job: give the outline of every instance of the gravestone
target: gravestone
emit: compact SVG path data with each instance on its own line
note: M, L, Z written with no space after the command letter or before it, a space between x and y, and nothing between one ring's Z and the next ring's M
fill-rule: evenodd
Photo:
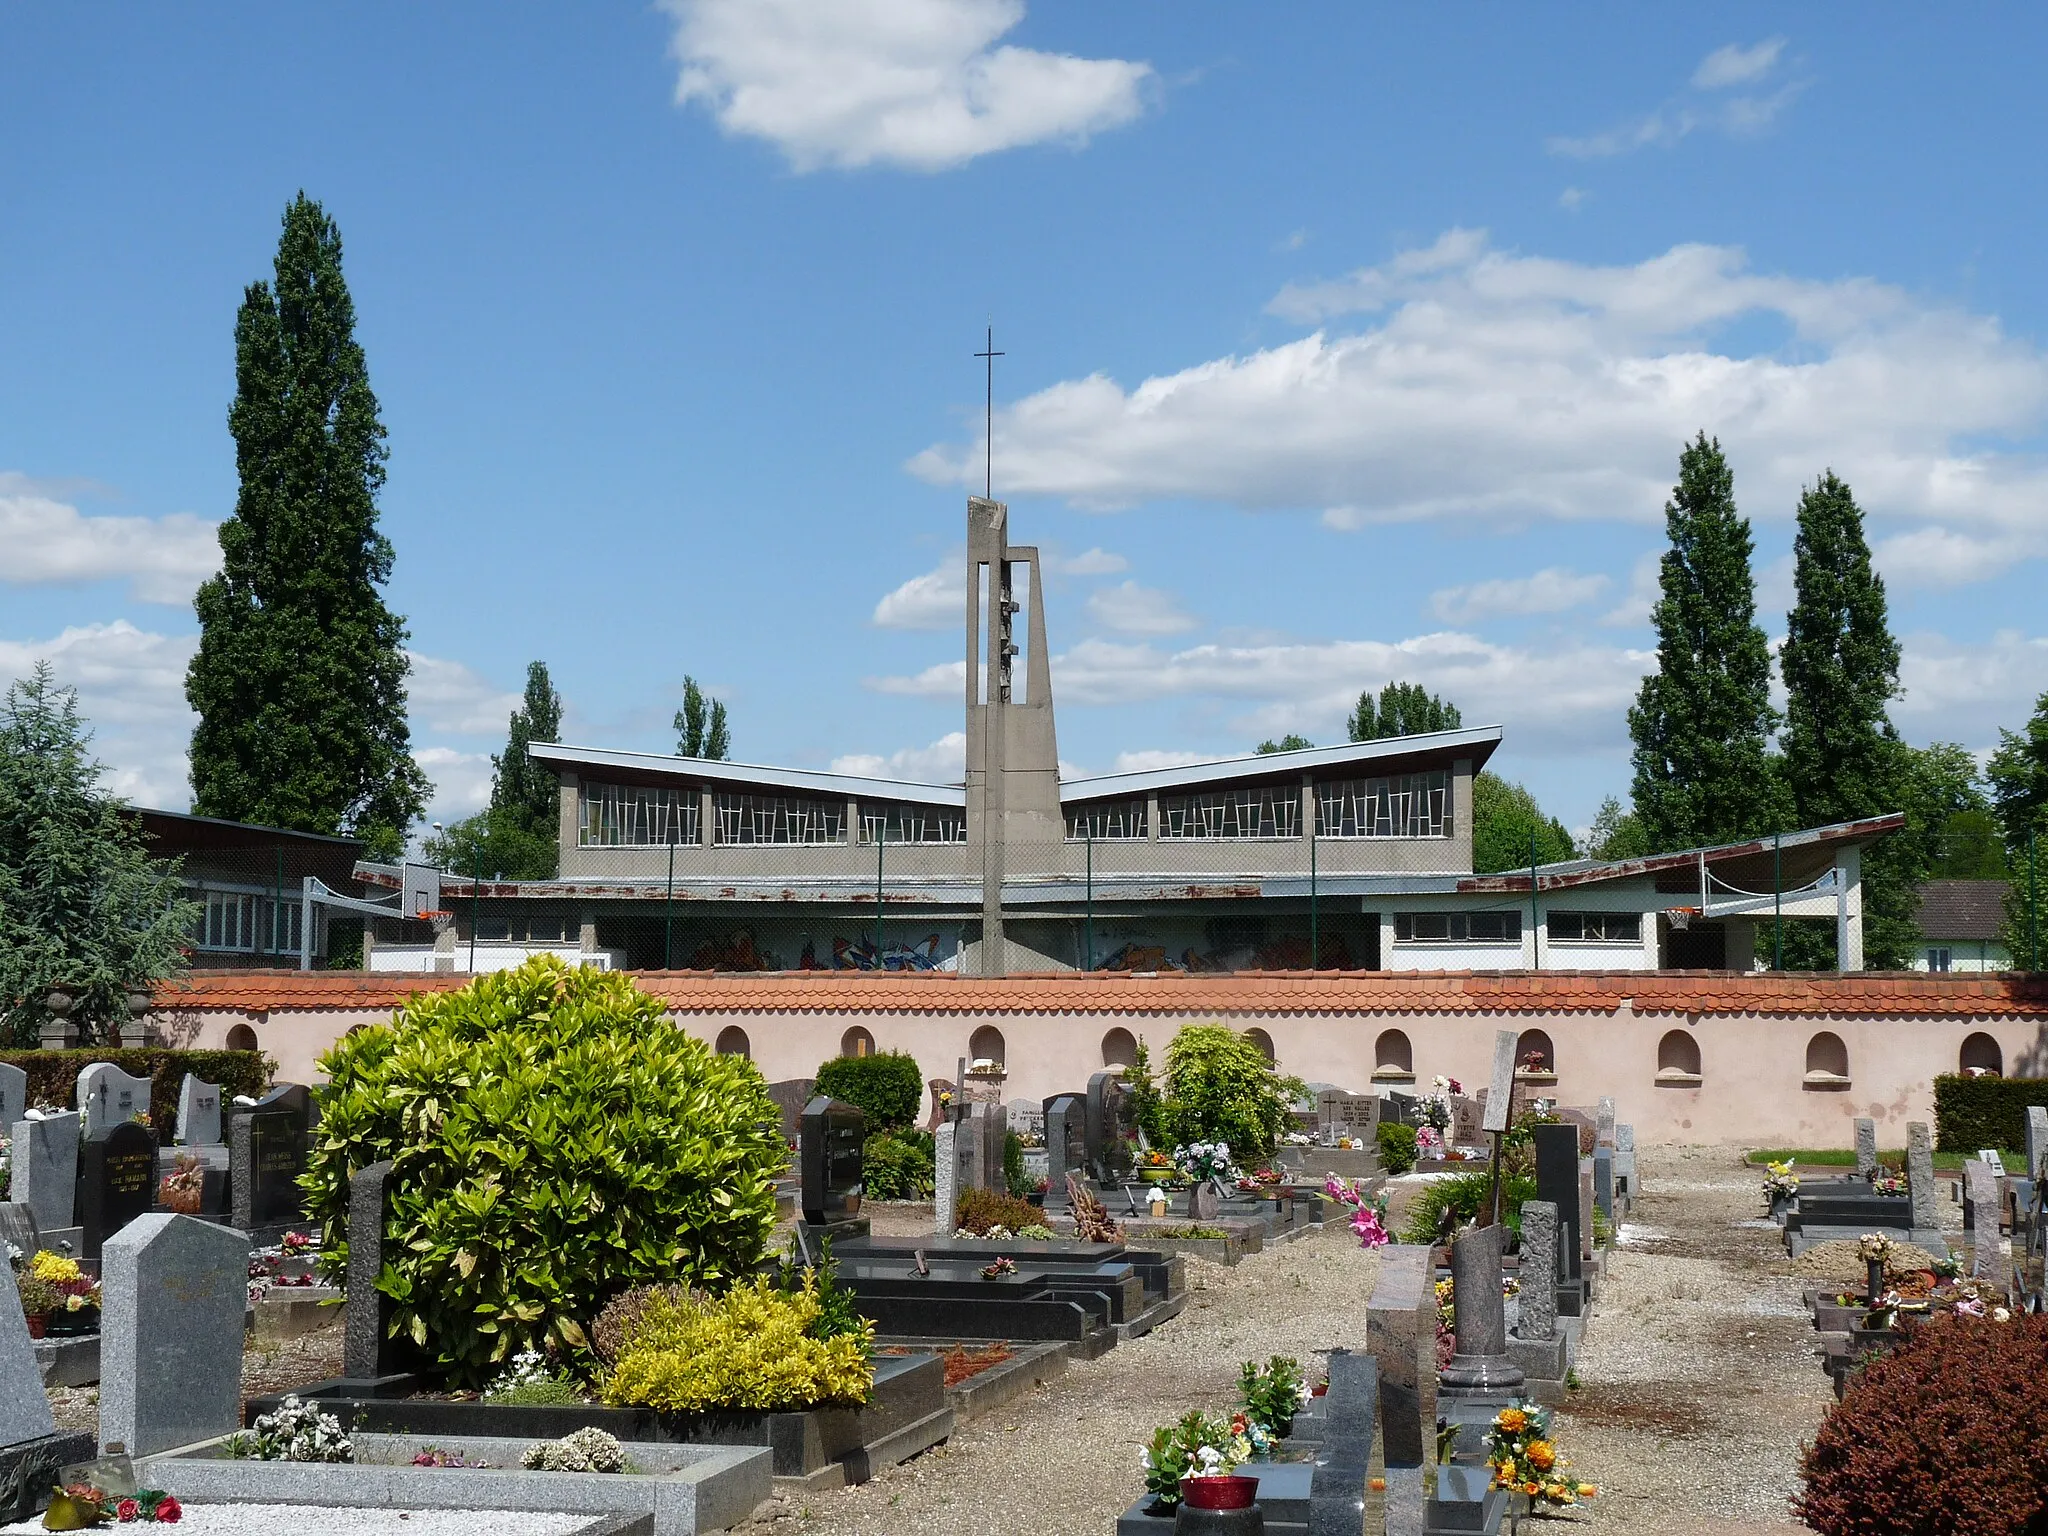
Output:
M1583 1276L1578 1171L1578 1129L1568 1123L1546 1123L1533 1126L1538 1200L1554 1205L1560 1214L1561 1239L1565 1256L1563 1278L1568 1282L1578 1281Z
M1619 1123L1616 1127L1616 1142L1614 1156L1614 1172L1616 1193L1631 1200L1636 1192L1636 1157L1634 1127L1628 1123Z
M1914 1230L1934 1230L1940 1225L1929 1128L1925 1122L1909 1122L1907 1128L1907 1169L1908 1191L1911 1202L1911 1223Z
M2043 1177L2043 1161L2048 1158L2048 1107L2033 1105L2027 1108L2026 1133L2026 1150L2028 1166L2028 1177L2039 1182Z
M800 1132L800 1120L810 1102L815 1096L815 1079L805 1078L779 1081L768 1085L768 1094L777 1107L784 1142L797 1142Z
M220 1145L222 1139L221 1091L218 1085L203 1083L195 1074L187 1072L181 1087L177 1125L177 1144L184 1146Z
M12 1144L14 1195L31 1207L40 1228L46 1232L72 1227L74 1222L79 1156L81 1117L73 1111L38 1119L16 1122Z
M11 1126L23 1117L28 1107L27 1094L27 1075L24 1070L9 1063L0 1063L0 1126Z
M2008 1175L2000 1151L1993 1149L1982 1149L1977 1154L1978 1159L1986 1165L1995 1178L2002 1179Z
M80 1149L76 1217L82 1233L81 1259L99 1259L104 1243L154 1206L157 1189L157 1145L150 1129L132 1121L115 1125L107 1136L90 1138Z
M1874 1119L1867 1117L1859 1117L1854 1120L1856 1171L1859 1177L1870 1177L1877 1169L1877 1139Z
M93 1063L80 1072L75 1089L75 1107L85 1115L87 1139L102 1140L118 1125L133 1122L138 1115L148 1115L151 1104L152 1079L132 1076L110 1063Z
M1604 1096L1598 1099L1595 1118L1596 1136L1596 1146L1613 1147L1616 1122L1616 1100L1610 1096Z
M1351 1093L1340 1089L1326 1088L1316 1094L1316 1115L1319 1134L1325 1140L1348 1137L1362 1141L1369 1147L1374 1144L1383 1104L1377 1095Z
M378 1292L375 1284L382 1269L387 1192L393 1166L388 1158L360 1169L349 1181L347 1223L349 1250L344 1281L344 1376L356 1380L369 1380L406 1370L405 1345L389 1336L392 1300Z
M1129 1172L1129 1153L1121 1138L1124 1087L1120 1073L1106 1070L1091 1075L1087 1090L1085 1126L1088 1175L1105 1184L1120 1182Z
M1596 1207L1611 1222L1614 1218L1614 1188L1613 1151L1609 1146L1596 1147L1592 1160L1593 1196Z
M303 1192L296 1181L306 1166L308 1131L306 1116L289 1108L266 1108L263 1102L235 1114L229 1119L232 1219L235 1226L252 1235L261 1228L298 1223L303 1220Z
M1378 1366L1380 1415L1385 1461L1390 1466L1418 1466L1433 1457L1428 1443L1437 1417L1435 1336L1437 1305L1429 1247L1391 1243L1379 1250L1379 1273L1367 1303L1367 1345Z
M942 1238L950 1238L957 1228L956 1213L956 1124L950 1118L943 1121L934 1132L934 1234Z
M1011 1100L1005 1107L1007 1126L1009 1130L1027 1138L1034 1136L1042 1136L1045 1128L1045 1114L1042 1102L1020 1098Z
M821 1095L813 1098L802 1112L799 1123L801 1207L806 1224L825 1226L858 1218L863 1198L865 1118L859 1107Z
M1487 1133L1504 1132L1511 1128L1515 1079L1515 1052L1519 1037L1513 1030L1498 1030L1496 1036L1496 1043L1490 1084L1487 1093L1482 1128Z
M1519 1294L1518 1337L1534 1341L1549 1341L1556 1332L1556 1281L1559 1277L1559 1210L1554 1204L1544 1201L1525 1201L1520 1209L1522 1283Z
M980 1139L980 1187L997 1192L1007 1192L1005 1165L1008 1130L1007 1109L1001 1103L976 1103L969 1108L972 1124Z
M982 1123L975 1111L977 1107L970 1102L965 1106L966 1112L954 1125L953 1152L954 1179L953 1184L955 1205L968 1191L986 1187L985 1161L986 1139Z
M1451 1100L1452 1124L1450 1132L1451 1145L1469 1147L1481 1145L1486 1139L1482 1127L1483 1113L1478 1101L1458 1095Z
M23 1201L0 1202L0 1239L20 1252L25 1258L41 1248L41 1231L31 1208Z
M1964 1162L1964 1188L1968 1213L1972 1216L1971 1271L1973 1278L1990 1280L1998 1278L2003 1260L1999 1238L2000 1200L1997 1176L1982 1158L1970 1158Z
M1439 1375L1439 1398L1512 1396L1524 1383L1524 1373L1508 1356L1501 1265L1506 1228L1496 1224L1457 1232L1452 1241L1452 1258L1456 1348L1451 1361Z
M238 1428L249 1243L244 1233L184 1215L151 1212L108 1239L103 1252L103 1299L99 1422L102 1447L122 1442L131 1456L139 1457L223 1434Z
M1583 1217L1579 1229L1582 1261L1589 1266L1596 1253L1596 1230L1593 1218L1596 1208L1596 1185L1594 1156L1582 1155L1579 1161L1579 1206Z
M1063 1203L1065 1199L1065 1181L1067 1173L1086 1173L1085 1097L1077 1094L1060 1094L1044 1100L1045 1141L1048 1165L1047 1205Z
M46 1505L63 1466L92 1458L96 1447L90 1433L57 1432L10 1266L0 1262L0 1523L28 1518ZM233 1352L239 1367L239 1342Z
M934 1078L927 1081L929 1099L928 1116L924 1128L927 1132L935 1134L940 1125L948 1119L950 1102L957 1088L953 1080Z

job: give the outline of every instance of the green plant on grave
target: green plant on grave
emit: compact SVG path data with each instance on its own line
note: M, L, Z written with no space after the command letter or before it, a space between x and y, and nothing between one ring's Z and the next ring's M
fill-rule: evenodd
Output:
M1175 1423L1157 1428L1143 1453L1147 1490L1161 1509L1173 1509L1181 1503L1183 1477L1195 1474L1225 1472L1242 1460L1228 1421L1192 1410Z
M857 1106L864 1113L868 1132L906 1129L914 1123L925 1096L924 1078L916 1058L908 1054L890 1051L861 1056L837 1056L822 1063L816 1071L814 1092Z
M1481 1167L1430 1181L1413 1196L1407 1211L1401 1241L1421 1245L1437 1241L1447 1211L1453 1212L1457 1226L1471 1222L1487 1209L1493 1187L1491 1170ZM1527 1175L1504 1175L1500 1191L1503 1223L1519 1238L1522 1203L1538 1198L1535 1178Z
M931 1134L918 1130L881 1131L868 1136L864 1147L863 1186L866 1197L879 1200L922 1200L931 1198L935 1181L935 1146Z
M1220 1140L1228 1143L1234 1159L1243 1167L1257 1166L1269 1159L1289 1121L1293 1101L1307 1092L1300 1079L1278 1075L1254 1042L1222 1024L1194 1024L1181 1028L1167 1047L1162 1118L1163 1141L1181 1145Z
M777 1287L784 1296L794 1298L807 1290L815 1300L819 1314L807 1330L810 1337L825 1340L849 1336L861 1340L864 1350L872 1341L872 1325L859 1313L852 1291L838 1285L829 1237L820 1239L820 1253L814 1265L801 1263L801 1247L792 1233L778 1271Z
M565 1372L549 1363L539 1351L527 1351L515 1357L504 1371L482 1392L482 1400L489 1404L523 1406L581 1405L587 1399L581 1386Z
M775 1280L761 1275L716 1297L672 1289L653 1291L626 1330L616 1366L602 1381L605 1402L673 1413L793 1410L828 1404L853 1406L866 1402L873 1386L872 1325L863 1321L860 1334L820 1338L815 1333L822 1316L815 1275L807 1273L793 1293L782 1291Z
M720 1289L756 1268L774 1219L774 1180L787 1159L777 1111L757 1070L741 1055L719 1055L669 1022L661 1005L623 974L576 968L546 955L447 993L416 995L390 1023L349 1034L319 1061L332 1086L302 1183L323 1233L322 1266L334 1278L346 1274L348 1181L358 1169L391 1159L379 1291L392 1300L392 1335L409 1339L452 1386L482 1386L518 1353L539 1348L572 1365L587 1358L586 1325L613 1294L635 1285L677 1282Z
M1240 1402L1249 1420L1267 1427L1274 1436L1284 1438L1290 1433L1293 1421L1306 1399L1306 1380L1297 1359L1274 1355L1263 1369L1250 1360L1242 1363L1240 1369Z
M1023 1137L1016 1132L1008 1130L1005 1134L1004 1157L1004 1180L1008 1193L1017 1198L1024 1198L1032 1192L1033 1184L1026 1172Z
M1025 1200L997 1192L975 1188L962 1191L956 1202L956 1227L979 1237L998 1227L1014 1236L1027 1227L1044 1225L1044 1211Z
M1165 1105L1153 1072L1148 1046L1141 1037L1134 1048L1133 1059L1123 1077L1126 1110L1133 1126L1145 1136L1149 1146L1158 1147L1168 1140L1165 1129Z
M1418 1155L1416 1128L1400 1122L1383 1120L1378 1125L1375 1135L1380 1161L1388 1175L1404 1175L1415 1167Z

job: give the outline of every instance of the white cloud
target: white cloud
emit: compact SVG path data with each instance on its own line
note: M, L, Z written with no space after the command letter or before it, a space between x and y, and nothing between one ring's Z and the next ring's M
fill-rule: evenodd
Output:
M489 801L492 784L491 754L484 752L466 752L446 746L431 746L417 749L411 754L432 783L432 793L426 814L430 821L450 822L464 818L482 809Z
M38 662L49 661L57 684L78 690L81 714L94 733L93 754L108 767L105 787L138 805L183 812L190 805L185 752L195 717L183 697L185 672L197 643L197 635L169 636L140 629L126 620L69 627L51 639L0 640L0 687L29 673Z
M1652 551L1639 557L1632 568L1628 593L1616 607L1601 617L1601 624L1612 627L1630 627L1648 624L1655 604L1660 597L1661 554Z
M1452 623L1470 623L1498 616L1533 615L1563 612L1594 600L1611 584L1607 576L1599 574L1582 574L1552 566L1526 577L1495 579L1440 589L1432 594L1431 606L1438 617Z
M2048 636L2029 636L2017 630L2001 630L1984 642L1956 642L1934 633L1915 633L1902 636L1901 684L1905 693L1892 707L1892 714L1903 735L1916 742L1934 739L1957 740L1974 749L1996 746L1999 729L2021 730L2048 683Z
M1048 141L1076 142L1139 117L1153 72L1148 64L1118 59L1091 59L996 44L1025 18L1022 0L662 0L676 24L671 52L681 64L676 101L706 105L726 133L762 138L775 145L798 171L886 164L930 172L955 167L981 155Z
M964 781L965 732L952 732L921 748L905 748L888 755L850 754L832 759L830 770L835 773L931 784L950 784Z
M1144 635L1163 635L1185 631L1193 627L1197 621L1180 610L1171 594L1127 580L1115 586L1102 588L1090 594L1086 605L1089 616L1098 624L1121 633Z
M945 630L964 624L965 596L962 564L954 559L929 572L909 579L883 597L873 611L871 622L879 627L912 630Z
M1709 53L1693 73L1692 84L1700 90L1718 90L1758 80L1774 68L1787 40L1780 36L1770 38L1746 48L1736 44L1726 45Z
M1962 580L2048 550L2048 472L2036 457L2000 446L2048 427L2048 352L2006 335L1995 318L1931 305L1867 278L1815 281L1753 272L1739 249L1684 244L1633 265L1606 267L1493 251L1480 231L1451 230L1434 244L1331 282L1281 291L1274 312L1328 327L1297 340L1150 378L1128 390L1102 374L1056 384L999 411L994 432L998 478L1018 495L1054 495L1095 510L1179 497L1258 510L1315 509L1337 528L1436 518L1454 524L1613 520L1656 526L1675 475L1679 446L1704 426L1730 452L1741 506L1756 520L1790 519L1801 488L1830 465L1854 486L1892 579L1909 583ZM909 467L932 481L979 482L981 445L927 448ZM1776 329L1783 342L1762 351L1716 345L1738 320L1747 334ZM1369 322L1348 334L1333 323L1353 315ZM1923 544L1936 556L1892 563Z
M0 547L8 552L0 564L0 580L12 585L75 584L106 580L128 580L134 597L143 602L181 605L190 601L197 585L219 567L218 525L184 512L160 518L82 515L49 488L16 472L0 472Z
M1558 195L1558 206L1569 212L1577 212L1593 195L1584 189L1576 187L1567 187Z
M1146 772L1194 765L1218 760L1214 754L1166 749L1147 749L1118 752L1110 772L1116 774Z
M1094 547L1077 556L1049 562L1053 568L1063 574L1075 576L1094 576L1120 574L1130 568L1126 557Z
M864 680L866 686L875 691L887 694L919 697L964 699L966 665L963 659L936 664L911 677L871 677Z
M406 682L408 713L416 735L423 725L429 732L462 735L503 736L512 713L523 706L523 694L495 689L464 663L407 651L412 668Z

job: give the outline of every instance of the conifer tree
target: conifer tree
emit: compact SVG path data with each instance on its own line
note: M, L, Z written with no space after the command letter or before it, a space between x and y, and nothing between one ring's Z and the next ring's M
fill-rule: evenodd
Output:
M1661 560L1661 595L1651 617L1658 635L1657 670L1645 679L1628 717L1634 748L1633 806L1648 845L1659 852L1736 840L1781 828L1785 812L1782 785L1766 744L1777 717L1769 698L1770 658L1766 635L1756 623L1750 524L1737 512L1729 470L1719 444L1702 433L1681 451L1679 480L1665 509L1670 547Z
M488 807L425 839L423 857L442 869L517 880L552 880L559 870L559 775L546 764L534 761L526 750L530 743L559 741L562 704L544 662L532 661L529 665L523 705L509 717L506 751L493 757L493 786Z
M672 724L678 735L678 752L681 756L710 760L726 760L729 756L730 742L726 709L722 701L707 698L694 678L685 676L683 708L676 712Z
M229 414L240 480L236 508L220 529L223 566L195 595L202 639L187 675L187 697L199 717L190 748L197 813L364 840L372 857L398 857L430 787L410 754L405 692L405 624L383 602L394 550L378 529L377 495L385 474L385 434L355 332L352 302L342 274L340 236L320 206L301 193L285 212L272 282L248 286L235 328L237 393Z
M1418 684L1389 682L1380 691L1376 702L1371 690L1362 691L1356 709L1346 722L1350 741L1356 742L1459 729L1462 720L1457 706L1445 702Z
M2016 967L2035 968L2048 952L2048 843L2048 693L2042 693L2026 726L2019 732L2000 730L2001 743L1990 759L1986 773L1995 814L2005 839L2011 880L2003 938Z
M1795 544L1795 604L1790 612L1779 664L1787 695L1783 764L1793 827L1812 827L1907 810L1909 755L1888 717L1888 703L1899 694L1900 647L1889 630L1884 583L1873 570L1861 513L1848 486L1829 470L1800 497ZM1918 941L1917 888L1926 877L1926 827L1909 827L1907 836L1882 839L1864 849L1862 864L1865 966L1889 970L1909 963Z

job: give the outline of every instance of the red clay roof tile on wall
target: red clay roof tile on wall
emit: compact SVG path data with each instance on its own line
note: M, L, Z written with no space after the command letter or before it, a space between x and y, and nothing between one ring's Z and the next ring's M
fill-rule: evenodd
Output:
M1844 976L1694 972L1605 972L1055 973L979 979L940 973L817 972L781 973L642 972L634 980L677 1012L848 1012L1261 1014L1266 1013L1529 1013L1612 1012L1628 999L1637 1013L2048 1017L2048 977L1879 973ZM448 990L469 980L463 975L245 970L194 974L156 989L158 1009L301 1010L390 1010L420 992Z

